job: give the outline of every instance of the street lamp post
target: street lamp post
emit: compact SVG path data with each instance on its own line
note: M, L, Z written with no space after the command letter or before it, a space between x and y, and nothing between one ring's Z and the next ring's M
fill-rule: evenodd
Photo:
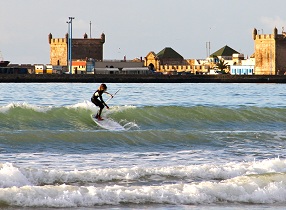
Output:
M65 22L68 24L68 35L67 40L68 38L67 43L68 46L67 47L67 67L70 73L69 67L70 59L70 38L69 40L70 32L70 21Z
M76 18L72 17L69 17L69 21L70 27L69 26L70 31L69 36L69 43L68 47L69 45L69 51L68 49L69 53L69 71L71 75L72 73L72 20Z
M208 58L210 55L210 41L208 42L206 42L206 52Z

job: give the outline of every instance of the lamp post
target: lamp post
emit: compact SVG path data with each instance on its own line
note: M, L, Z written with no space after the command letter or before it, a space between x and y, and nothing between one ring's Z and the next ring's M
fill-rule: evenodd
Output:
M68 49L69 53L69 71L71 75L72 73L72 20L76 18L72 17L69 17L69 21L70 27L69 26L70 31L69 36L69 43L68 47L69 45L69 51Z
M68 42L70 42L69 38L70 34L70 21L65 22L68 24L68 35L67 40L68 38L67 43L68 46L67 47L67 67L69 70L70 56L70 43Z
M210 55L210 41L208 42L206 42L206 49L207 59Z

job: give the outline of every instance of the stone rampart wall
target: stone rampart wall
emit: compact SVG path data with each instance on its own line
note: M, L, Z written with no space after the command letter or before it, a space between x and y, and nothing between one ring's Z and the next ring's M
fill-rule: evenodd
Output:
M114 74L112 75L96 75L77 75L55 74L0 74L0 82L27 83L35 83L33 82L42 83L61 82L74 83L78 82L83 83L286 83L286 76L270 75L157 75L159 74L139 75L141 76L131 74L127 75Z

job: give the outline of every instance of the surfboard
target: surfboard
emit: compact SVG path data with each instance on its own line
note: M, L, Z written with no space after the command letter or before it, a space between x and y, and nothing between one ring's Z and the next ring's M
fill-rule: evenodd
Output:
M100 121L95 118L95 114L92 114L91 117L94 122L99 126L107 130L120 131L126 130L125 129L125 128L117 122L113 120L108 118L103 118L105 119Z

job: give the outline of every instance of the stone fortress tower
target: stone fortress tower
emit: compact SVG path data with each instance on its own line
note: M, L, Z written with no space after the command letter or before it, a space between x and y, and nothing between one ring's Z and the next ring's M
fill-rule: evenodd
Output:
M254 28L253 32L253 36L255 47L255 75L283 75L286 71L286 33L282 31L282 34L278 34L277 28L275 27L272 34L258 34L256 29Z
M105 42L105 35L106 34L102 33L100 38L94 39L96 38L88 38L87 34L85 32L83 39L72 39L72 59L75 60L84 60L88 58L92 58L96 60L101 61L103 60L103 45ZM48 40L50 45L50 64L55 65L67 66L68 48L68 34L66 34L65 38L53 38L51 32L48 36Z

